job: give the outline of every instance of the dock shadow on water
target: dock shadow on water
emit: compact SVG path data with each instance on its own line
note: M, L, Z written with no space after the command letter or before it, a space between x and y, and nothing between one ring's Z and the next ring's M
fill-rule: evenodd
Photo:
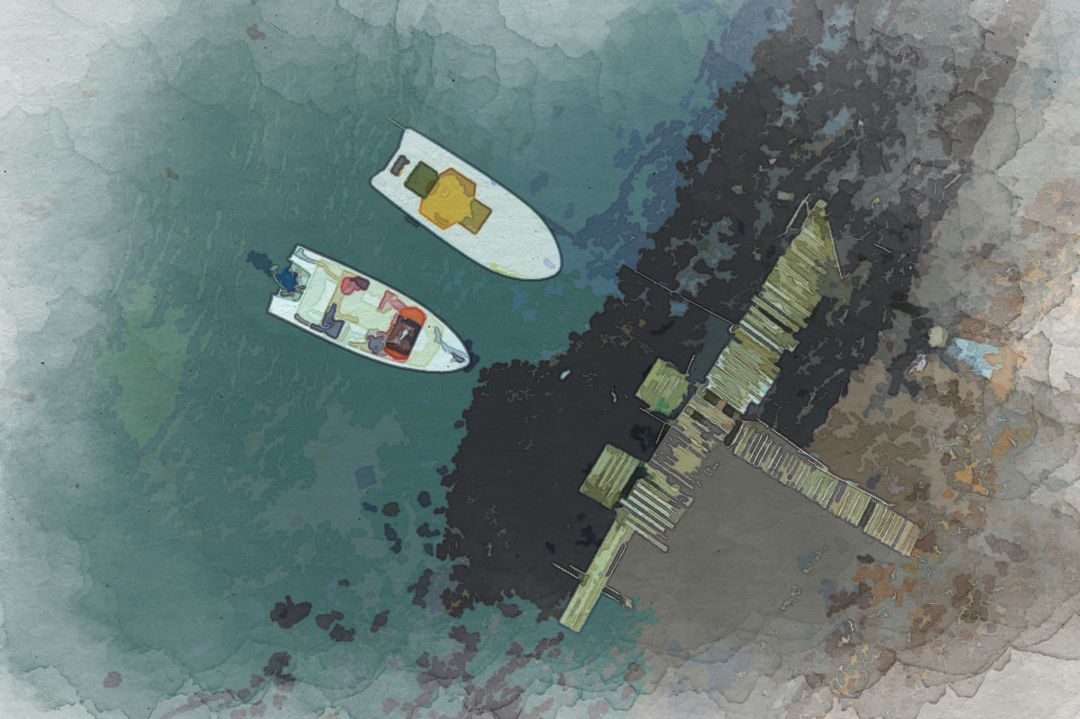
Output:
M934 226L963 185L973 149L994 112L993 99L1013 73L1017 52L1039 12L1035 4L986 28L966 14L965 3L868 2L854 6L830 0L800 0L791 7L789 24L756 47L752 74L716 99L724 118L712 135L690 138L691 160L678 164L684 178L677 206L641 254L634 271L621 271L618 291L591 320L587 332L571 334L566 350L546 363L501 363L483 370L465 419L468 427L448 476L448 528L438 556L460 561L442 598L451 614L477 603L494 603L511 594L534 602L542 617L559 613L575 584L551 566L553 561L586 567L613 515L578 493L578 486L606 442L645 459L660 427L641 412L632 394L657 356L684 367L693 355L702 363L707 314L692 305L675 317L670 294L640 276L646 275L722 315L739 317L787 241L784 231L801 198L827 198L846 282L837 284L815 312L795 351L783 358L779 380L763 409L763 419L803 446L844 391L851 373L864 365L877 349L878 332L893 325L893 304L905 298L916 275L917 260ZM967 53L962 61L954 57L953 17L959 17ZM903 387L904 351L894 367L894 393ZM935 23L951 29L913 37L908 31ZM909 341L913 353L922 341L916 327Z

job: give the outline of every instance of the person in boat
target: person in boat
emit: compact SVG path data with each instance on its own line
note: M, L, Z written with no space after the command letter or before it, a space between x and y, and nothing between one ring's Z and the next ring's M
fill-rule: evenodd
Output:
M361 276L346 276L340 281L339 288L343 295L349 295L355 292L362 292L367 290L370 285L369 280Z
M321 332L333 339L338 339L347 321L355 322L355 319L345 314L338 312L343 296L358 292L366 291L370 284L369 280L359 275L348 275L340 278L338 285L330 299L329 304L320 323L311 323L310 327L314 330ZM315 263L325 271L327 275L336 279L341 275L320 259Z
M385 356L386 337L386 333L382 331L371 331L366 337L367 349L373 354L380 356Z
M398 295L387 289L377 309L382 313L392 309L396 313L386 331L377 330L369 332L365 337L368 350L373 354L380 356L386 356L399 361L407 361L426 320L426 314L418 308L405 305Z
M377 356L387 356L399 361L407 360L426 320L426 315L420 308L407 306L396 293L390 290L385 290L377 308L380 313L392 310L396 313L386 331L370 331L365 338L368 350ZM322 332L335 339L339 336L345 321L357 322L354 318L338 312L343 296L367 290L370 286L369 279L356 275L345 275L321 260L316 260L316 264L338 283L321 324L312 324L312 329Z
M361 293L366 292L370 285L370 281L366 278L359 275L346 275L339 280L337 288L331 297L331 304L337 303L340 308L344 297L356 293ZM344 312L338 312L337 317L343 320L359 325L361 321L356 317Z
M386 289L378 306L378 312L386 312L387 308L391 308L396 312L400 312L406 308L405 304L396 293Z
M384 298L388 306L392 302L400 303L400 309L394 308L396 313L388 329L369 332L365 338L368 350L379 356L386 356L399 361L407 361L426 320L426 314L418 308L404 305L394 294L387 291L386 295L392 295L391 299ZM380 311L385 308L380 304Z

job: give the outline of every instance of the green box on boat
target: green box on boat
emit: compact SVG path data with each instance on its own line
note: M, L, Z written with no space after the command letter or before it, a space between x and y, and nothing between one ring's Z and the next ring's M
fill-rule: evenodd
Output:
M426 198L438 179L438 173L430 166L422 162L418 162L417 166L411 172L405 182L406 188L422 198Z

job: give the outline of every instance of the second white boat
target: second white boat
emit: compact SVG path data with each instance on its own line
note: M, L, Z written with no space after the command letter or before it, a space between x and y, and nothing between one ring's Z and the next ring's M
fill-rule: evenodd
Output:
M474 261L499 274L518 279L544 279L554 276L561 268L561 257L554 235L537 213L523 201L485 174L413 129L404 129L399 146L384 169L372 178L371 185L419 223Z

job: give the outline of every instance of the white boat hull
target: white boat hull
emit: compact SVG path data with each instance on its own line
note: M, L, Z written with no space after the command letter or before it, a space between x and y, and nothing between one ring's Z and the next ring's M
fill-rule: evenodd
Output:
M425 372L450 372L466 368L469 363L469 352L462 341L444 321L410 297L368 275L355 270L298 244L289 259L293 269L299 272L304 286L291 296L285 296L280 292L272 296L268 309L269 314L350 352L384 364ZM395 325L399 312L383 301L386 292L393 293L398 306L421 311L425 316L405 359L392 357L369 339L372 335L385 334ZM368 284L362 291L346 285L350 291L345 294L342 283L343 278L359 278ZM335 311L327 314L332 304Z
M384 169L371 179L372 186L425 228L477 263L499 274L519 279L544 279L554 276L561 268L561 257L555 237L537 213L524 202L485 174L439 145L412 129L405 129L399 146ZM421 197L406 187L406 178L418 162L423 162L439 173L449 169L455 170L475 182L475 198L491 208L491 213L476 234L458 224L443 229L420 212ZM396 176L392 171L399 157L404 155L411 162Z

